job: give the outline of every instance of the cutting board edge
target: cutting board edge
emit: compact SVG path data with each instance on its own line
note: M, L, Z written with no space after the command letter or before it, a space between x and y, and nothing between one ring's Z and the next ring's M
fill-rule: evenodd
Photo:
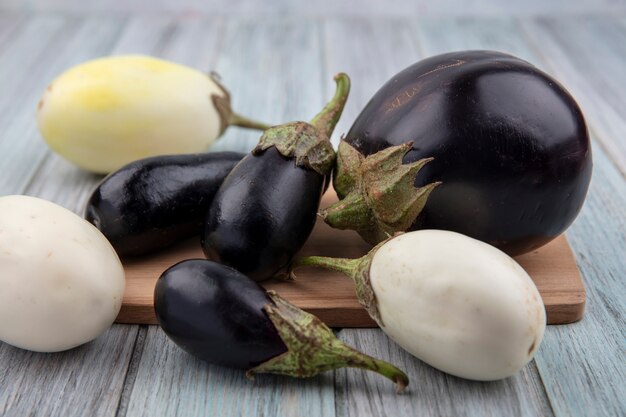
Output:
M345 308L329 309L325 308L321 309L309 308L305 308L306 311L315 315L330 327L337 328L377 328L378 326L374 320L369 317L364 309L358 308L349 309ZM558 305L546 305L546 310L548 319L547 325L557 325L570 324L581 320L584 316L587 301L583 300L578 304ZM154 312L154 308L143 305L125 305L120 311L114 323L123 324L143 324L154 325L158 324ZM341 316L336 316L336 310L341 310Z

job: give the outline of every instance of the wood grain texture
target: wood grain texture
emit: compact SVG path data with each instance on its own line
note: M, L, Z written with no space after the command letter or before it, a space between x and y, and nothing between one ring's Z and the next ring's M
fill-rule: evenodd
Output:
M336 129L334 145L338 146L338 137L346 134L357 116L378 89L399 70L419 60L421 55L416 48L416 39L406 20L397 19L329 18L323 22L324 64L329 73L347 72L352 80L352 88L344 111ZM332 94L331 86L326 86L326 94Z
M418 416L423 417L434 416L476 417L497 416L537 416L548 417L554 415L538 374L532 362L514 376L503 380L491 382L478 382L466 380L445 374L416 359L400 348L379 329L369 330L343 330L340 334L343 341L371 355L385 358L405 371L411 380L406 393L399 396L394 393L387 381L374 374L359 370L340 370L336 372L336 401L337 415L344 416Z
M8 47L12 44L9 41L22 25L26 17L23 13L11 12L13 13L0 13L0 52L1 54L5 47Z
M231 19L224 26L216 63L212 68L221 76L222 82L231 94L232 107L236 112L270 124L280 124L296 120L310 120L321 110L326 101L332 97L332 93L322 94L327 85L333 91L333 73L322 73L320 65L321 53L319 24L314 20L304 20L286 16L279 19L268 19L261 21L255 18ZM258 143L260 131L231 128L227 129L224 135L212 146L211 151L231 150L245 152L249 151Z
M619 172L603 152L596 148L594 159L595 166L591 189L584 207L575 224L569 229L567 236L573 248L585 281L588 300L585 319L570 326L552 326L546 333L543 344L536 358L537 365L553 406L558 415L577 416L609 416L624 415L626 407L626 354L623 343L626 338L625 300L626 286L624 275L626 268L626 184Z
M594 173L586 202L578 218L567 232L584 279L588 300L585 320L569 326L552 326L547 329L542 346L534 359L556 415L579 416L607 416L622 415L626 409L626 395L622 381L626 380L626 363L623 344L625 338L624 301L626 286L623 276L626 266L626 182L600 146L594 146ZM420 22L415 25L425 52L431 54L447 50L475 48L502 49L524 57L551 74L562 72L561 60L550 61L541 53L543 45L554 41L541 38L531 47L516 20L472 20L443 19L435 21ZM597 130L596 124L589 117L591 133ZM536 23L523 22L522 27L533 27ZM577 30L589 30L582 26Z
M263 2L252 0L158 0L147 3L141 0L4 0L0 5L0 9L45 12L98 13L204 13L233 16L249 15L271 18L277 15L297 15L323 17L336 15L347 16L384 17L429 16L503 16L520 15L527 16L547 14L565 15L587 13L626 13L626 2L622 0L528 0L521 2L505 2L498 0L476 0L469 2L465 0L440 0L435 2L426 0L391 0L383 2L356 0L322 0L306 3L289 0L275 0Z
M334 416L333 377L332 373L305 380L265 375L256 376L254 382L246 379L242 370L233 370L207 365L185 352L168 339L159 327L149 326L146 342L131 393L126 415L151 417L156 416L242 416L295 416Z
M130 357L132 353L138 326L113 325L106 333L90 343L66 352L47 354L26 351L0 343L0 415L9 417L36 416L114 416L116 411Z
M83 21L72 19L53 17L36 17L27 21L24 30L19 33L10 48L5 49L0 62L12 62L12 65L0 65L0 88L4 93L0 97L0 124L2 131L0 138L0 156L2 171L0 178L0 194L7 194L21 189L26 186L48 151L36 128L36 109L38 101L47 86L55 76L68 67L89 59L109 53L123 22L118 19L108 18L90 18Z
M274 280L261 283L267 289L275 290L293 304L317 316L331 327L376 327L376 324L358 302L352 281L343 274L318 268L307 267L297 271L297 279L293 282ZM516 259L535 281L546 307L548 324L563 324L581 320L585 305L585 290L571 250L563 236L541 248ZM153 292L156 281L162 272L174 264L186 259L204 258L198 237L152 256L125 260L126 286L122 308L115 322L123 323L157 324L153 306ZM311 236L298 256L325 256L345 258L357 258L367 253L371 248L354 232L331 229L319 218ZM323 198L322 207L328 206L337 200L331 187Z

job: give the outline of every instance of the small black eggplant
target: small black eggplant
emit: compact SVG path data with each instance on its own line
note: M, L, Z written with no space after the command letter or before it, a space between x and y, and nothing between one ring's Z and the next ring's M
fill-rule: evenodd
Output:
M362 153L360 160L352 155L343 156L340 146L338 161L361 163L364 157L374 157L377 152L412 141L402 160L405 165L422 161L422 167L414 178L414 187L430 187L431 193L425 205L411 226L400 230L431 229L453 230L489 243L512 255L522 254L542 246L560 234L571 224L582 207L589 185L592 169L591 148L583 114L572 96L554 79L527 62L507 54L489 51L463 51L434 56L414 64L396 75L377 92L356 119L343 143L349 154ZM327 213L330 225L341 228L359 228L359 219L350 219L335 206L333 213ZM391 234L385 229L373 243ZM425 158L434 158L424 166ZM355 169L344 166L344 172ZM393 200L388 208L398 205Z
M335 153L330 141L330 136L342 112L349 93L350 82L346 74L338 74L335 78L337 85L335 96L311 122L295 122L273 127L265 131L257 147L236 166L222 184L208 211L202 236L202 246L208 258L233 267L257 281L269 278L277 273L288 264L304 244L313 229L320 200L334 163Z
M231 368L246 369L248 378L258 373L272 373L300 377L310 377L329 370L345 367L354 367L374 371L394 381L399 392L408 385L408 378L404 373L389 363L370 357L346 345L335 337L332 331L316 317L297 308L273 292L267 292L251 279L232 268L204 259L182 261L166 270L157 281L154 296L156 317L165 333L182 349L206 362Z
M184 238L200 234L204 217L213 198L223 181L236 164L243 158L244 154L232 152L161 156L143 159L133 162L110 174L99 184L88 201L85 211L85 218L94 225L106 236L120 256L134 256L146 254L165 247Z

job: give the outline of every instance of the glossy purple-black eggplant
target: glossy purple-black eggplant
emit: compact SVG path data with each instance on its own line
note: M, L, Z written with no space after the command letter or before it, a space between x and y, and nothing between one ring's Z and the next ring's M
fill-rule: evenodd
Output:
M357 118L344 140L364 155L371 155L386 148L412 141L412 147L404 157L405 164L428 158L435 158L419 170L414 183L415 187L441 182L431 193L421 213L410 229L444 229L459 232L494 245L512 255L522 254L542 246L563 232L574 220L581 208L589 185L592 169L591 149L584 117L574 98L554 79L531 64L513 56L493 51L464 51L434 56L414 64L393 77L376 93Z
M320 200L334 163L335 153L330 141L330 136L341 114L349 92L349 78L343 73L335 77L337 88L336 94L323 110L309 123L295 122L273 127L265 131L257 147L234 168L221 186L208 211L202 236L202 246L208 258L233 267L257 281L272 277L285 267L302 247L313 229Z
M189 353L206 362L222 366L247 370L248 377L258 373L274 373L300 377L309 377L328 370L349 366L375 371L395 382L400 391L409 383L406 375L392 365L365 355L344 344L335 337L332 331L314 316L297 308L273 292L267 292L251 279L232 268L204 259L182 261L166 270L157 281L154 294L154 304L157 320L166 334L179 346Z
M217 191L228 174L244 155L235 152L210 153L160 156L143 159L133 162L110 174L99 184L88 201L85 211L85 218L94 225L106 236L120 256L134 256L146 254L168 246L175 242L188 237L200 234L206 212Z

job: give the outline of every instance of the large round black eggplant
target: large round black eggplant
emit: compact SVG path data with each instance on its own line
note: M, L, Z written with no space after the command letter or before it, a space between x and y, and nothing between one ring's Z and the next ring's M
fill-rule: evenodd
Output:
M274 373L299 377L310 377L322 372L343 367L356 367L374 371L394 381L400 391L409 383L406 375L392 365L359 352L338 340L332 331L317 318L297 308L273 292L267 292L251 279L232 268L204 259L182 261L166 270L157 281L154 293L154 304L157 320L166 334L179 346L191 354L209 363L232 368L246 369L249 376L259 373Z
M349 90L349 79L344 73L336 77L337 91L334 97L322 111L310 123L296 122L274 127L265 131L257 147L234 168L221 186L208 211L202 236L202 246L208 258L233 267L257 281L270 278L287 265L302 247L313 229L320 201L335 158L335 154L329 139L345 105Z
M89 199L85 211L85 218L96 226L110 241L120 256L134 256L149 253L167 246L183 238L200 234L204 217L213 198L223 181L236 164L243 158L244 154L233 152L212 153L160 156L135 161L108 175L98 186Z
M397 74L378 91L356 119L345 140L362 153L369 155L387 147L413 141L413 148L404 158L405 164L434 156L433 161L424 166L416 177L415 187L439 181L443 182L430 195L424 208L411 229L431 228L453 230L490 243L513 255L524 253L541 246L560 234L570 225L580 210L586 195L592 171L591 149L583 114L572 96L554 79L527 62L503 53L488 51L467 51L443 54L420 61Z

